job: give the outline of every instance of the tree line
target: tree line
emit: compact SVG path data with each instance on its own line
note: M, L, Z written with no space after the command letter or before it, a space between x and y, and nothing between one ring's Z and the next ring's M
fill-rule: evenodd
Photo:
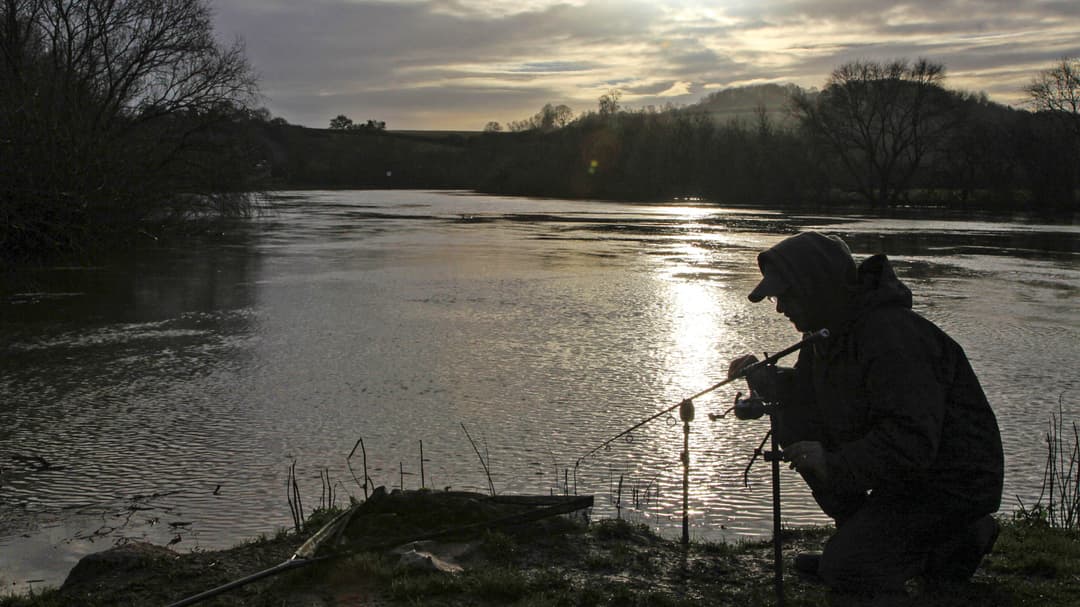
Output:
M700 106L629 111L618 107L618 96L604 95L597 110L578 117L562 128L534 128L488 140L483 158L492 163L479 188L499 193L657 200L689 196L725 203L807 204L856 203L875 205L924 204L963 206L1000 206L1043 209L1076 208L1080 169L1080 60L1067 58L1037 75L1027 87L1031 110L1010 108L990 101L986 96L945 88L945 66L928 60L858 61L838 66L818 93L792 87L782 114L759 105L750 116L718 121Z
M801 205L859 204L877 206L920 204L973 208L1001 207L1037 210L1076 209L1080 172L1080 61L1067 58L1034 76L1026 88L1031 106L1020 110L990 101L986 95L947 89L944 65L927 60L855 61L836 67L819 92L778 85L726 89L691 106L627 109L617 89L600 96L596 109L576 116L566 105L546 104L533 116L504 125L490 121L480 133L396 133L380 128L348 128L338 116L327 131L263 123L262 138L273 157L270 162L275 183L291 187L456 187L501 194L653 201L694 198L726 204Z

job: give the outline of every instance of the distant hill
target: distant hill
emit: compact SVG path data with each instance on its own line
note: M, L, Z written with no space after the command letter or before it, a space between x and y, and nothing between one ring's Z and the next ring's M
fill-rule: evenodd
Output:
M757 122L759 108L763 107L771 120L778 124L790 124L792 120L790 113L790 99L793 94L801 90L798 86L791 84L763 84L729 88L710 93L698 102L685 107L682 111L694 114L708 114L719 123L737 121L749 125Z

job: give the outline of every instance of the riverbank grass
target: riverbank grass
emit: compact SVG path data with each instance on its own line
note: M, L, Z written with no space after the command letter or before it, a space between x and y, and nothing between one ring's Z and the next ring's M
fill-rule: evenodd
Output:
M396 555L366 553L282 575L208 601L205 605L307 605L344 606L376 603L394 605L513 605L521 607L612 605L675 607L707 605L773 605L772 544L768 541L729 543L692 542L688 548L652 533L646 527L616 520L599 521L587 526L566 519L507 532L488 532L475 539L460 573L422 572L400 568ZM1055 528L1038 519L1020 517L1003 521L997 546L970 582L950 588L933 590L911 583L909 605L978 607L1019 605L1072 606L1080 594L1080 531ZM54 588L27 596L0 598L0 607L36 607L165 604L199 592L214 584L211 570L225 568L236 578L284 560L301 538L291 533L223 551L187 554L151 566L137 575L111 577L76 597ZM785 588L787 605L821 607L835 604L835 598L820 583L795 575L791 561L798 552L819 550L830 528L785 530Z

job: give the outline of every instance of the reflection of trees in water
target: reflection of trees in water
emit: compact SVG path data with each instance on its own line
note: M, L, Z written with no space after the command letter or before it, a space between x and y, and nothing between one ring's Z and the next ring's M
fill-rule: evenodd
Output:
M891 256L913 256L932 255L936 257L946 257L954 255L993 255L1014 257L1028 260L1067 261L1080 251L1080 239L1074 234L1062 232L1025 232L1007 231L997 232L981 231L961 232L957 231L939 232L913 230L893 233L867 232L839 233L857 255L883 252Z
M211 313L223 310L234 310L250 307L254 302L253 280L258 268L258 259L249 241L235 241L206 243L194 249L167 249L153 252L151 256L141 257L134 268L136 274L127 280L127 292L133 312L141 319L171 318L184 313L197 312Z
M0 296L0 351L5 361L5 381L0 384L0 399L9 404L0 413L0 427L16 427L17 422L35 425L70 418L72 405L78 410L112 408L148 400L176 380L203 375L234 366L243 352L236 347L252 330L255 277L260 263L249 234L236 234L226 237L185 238L182 242L162 242L128 257L111 260L91 268L49 268L21 275L22 292ZM32 441L34 430L25 426L12 440Z
M103 260L97 266L50 268L25 272L0 295L0 306L4 306L4 322L0 327L10 329L23 324L56 323L62 319L67 323L96 325L112 322L146 322L175 318L187 313L242 309L253 305L254 295L253 281L259 262L251 233L238 232L227 235L188 237L174 241L164 240L120 257Z
M0 502L31 505L22 509L0 508L7 529L23 529L32 534L48 521L60 520L71 533L64 543L145 540L179 542L194 533L187 522L177 521L172 495L204 492L190 480L190 467L172 458L185 450L207 451L196 439L221 424L212 406L219 399L214 394L250 360L249 336L254 332L255 281L261 264L253 233L242 231L159 242L126 257L106 260L89 268L49 268L21 273L15 293L10 285L0 297L0 352L5 364L0 384L0 440L7 454L0 454ZM46 511L33 505L42 494L51 495Z
M828 220L836 225L834 229L824 230L841 236L858 257L878 253L900 256L1002 255L1030 260L1067 261L1080 251L1080 240L1075 233L1006 229L1000 231L980 230L962 231L958 230L936 231L929 229L905 230L892 227L876 232L860 227L858 231L844 230L845 222L857 223L858 217L829 216ZM618 236L626 237L687 235L699 232L703 234L739 232L786 235L809 229L821 224L823 218L812 214L781 217L769 214L749 214L727 215L719 213L696 219L690 227L683 218L605 218L582 216L569 217L543 216L543 221L578 224L581 230L609 235L609 239ZM935 218L932 210L921 209L883 215L884 219L902 219L906 217L922 221ZM707 249L724 248L730 245L703 240L694 244ZM956 216L945 213L941 220L956 220ZM524 217L514 216L516 220L534 220L533 216ZM662 239L655 243L668 242Z

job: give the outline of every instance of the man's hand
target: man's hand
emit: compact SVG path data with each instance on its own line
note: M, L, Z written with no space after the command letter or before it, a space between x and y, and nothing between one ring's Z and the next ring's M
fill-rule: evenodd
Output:
M728 380L743 375L752 393L769 402L778 402L788 396L790 381L789 369L783 369L774 365L757 365L758 359L752 354L748 354L733 360L729 363Z
M730 361L727 377L729 380L739 376L740 373L747 367L758 362L758 359L752 354L748 354Z
M829 481L829 476L824 447L819 441L801 441L792 444L784 449L784 458L791 463L791 467L799 472L813 488L826 486Z

